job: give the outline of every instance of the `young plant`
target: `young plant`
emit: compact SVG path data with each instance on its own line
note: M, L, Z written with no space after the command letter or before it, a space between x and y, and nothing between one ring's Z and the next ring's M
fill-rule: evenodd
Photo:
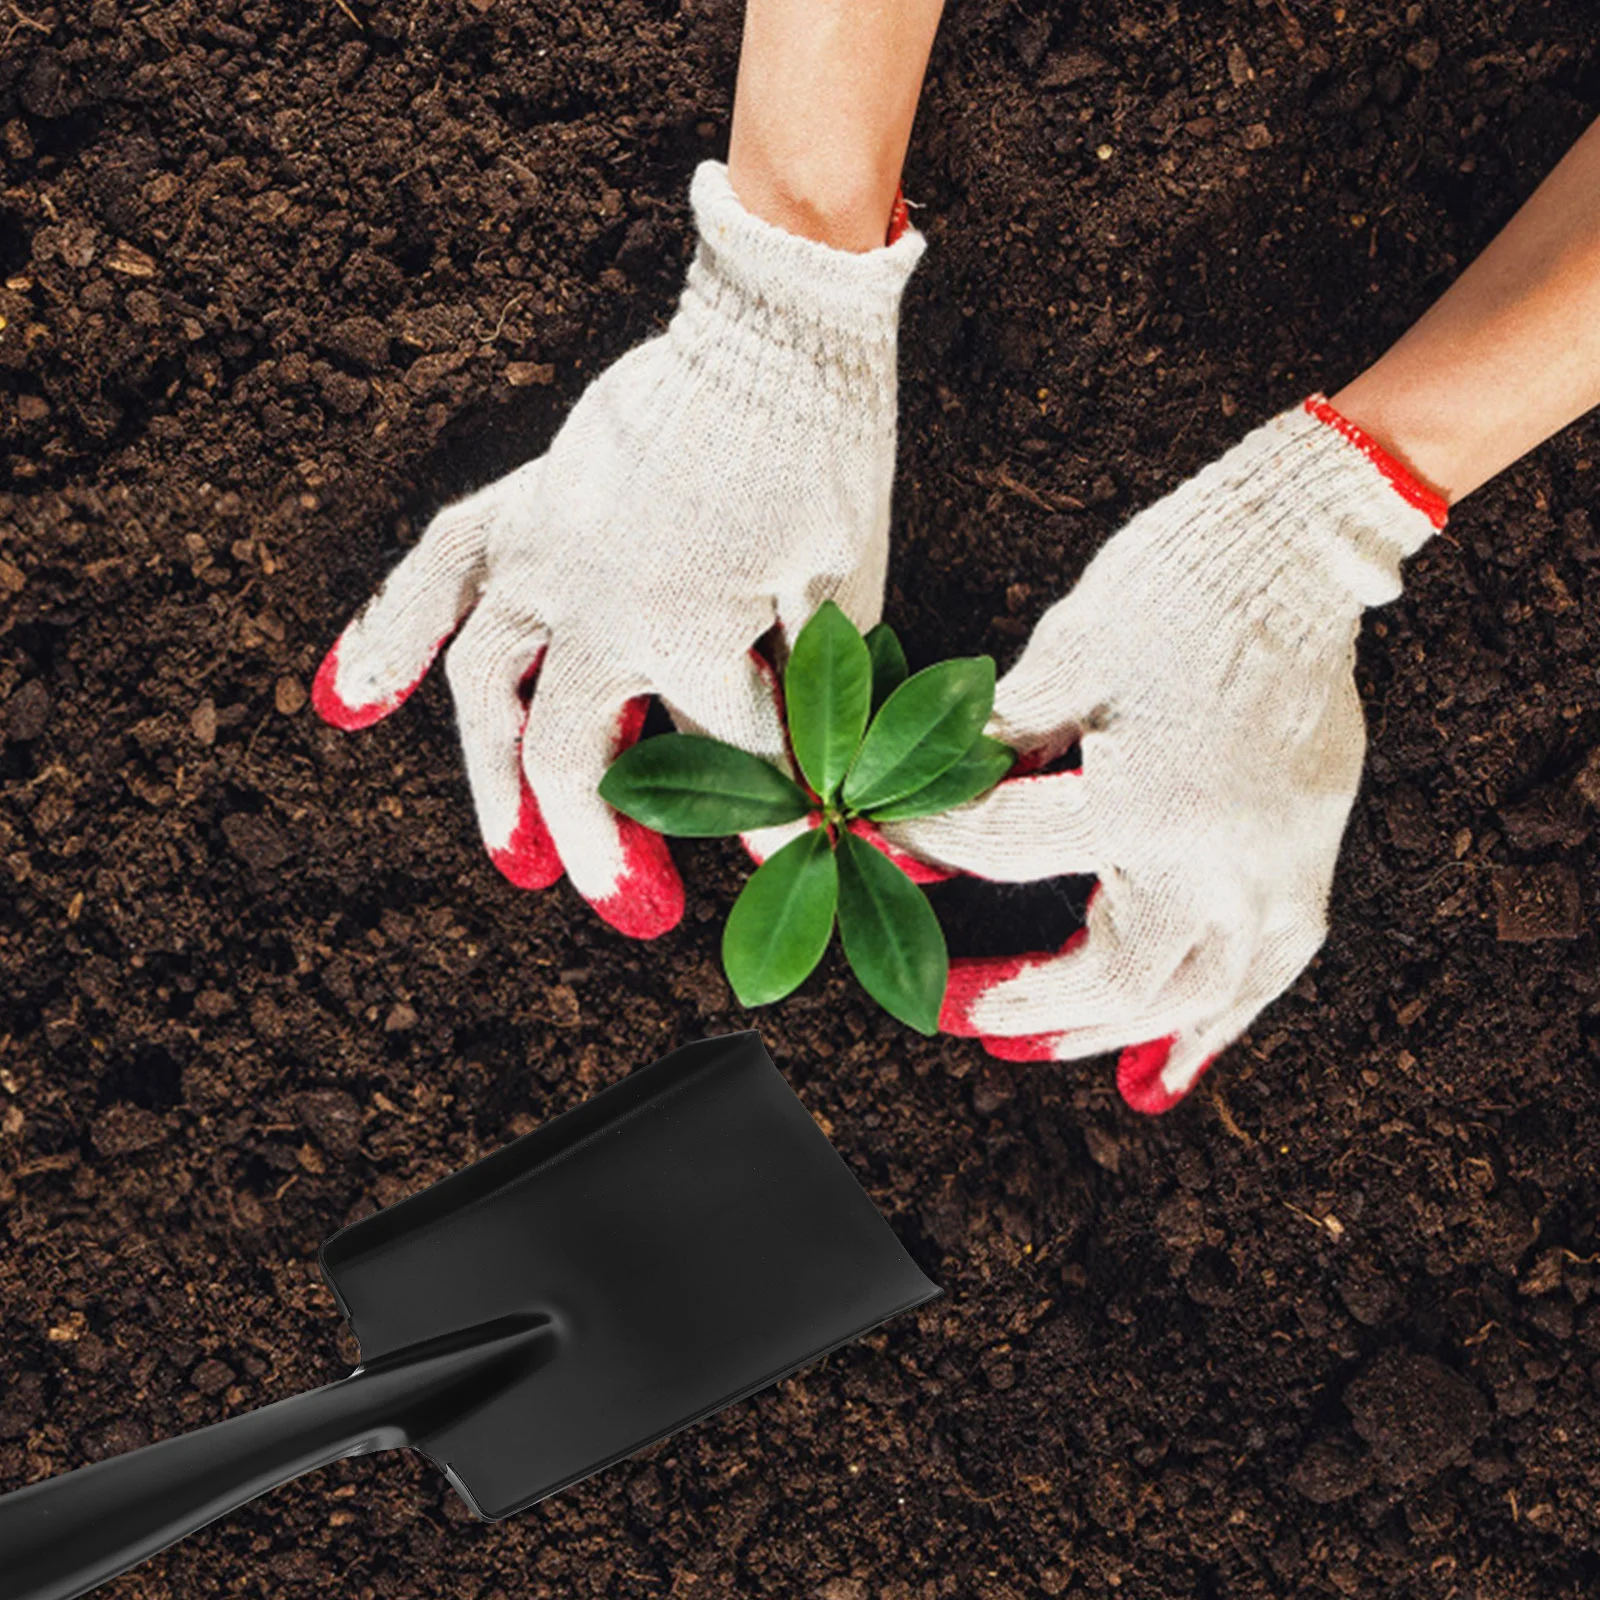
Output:
M639 742L616 759L601 782L600 793L616 809L663 833L689 837L726 836L809 818L813 826L772 855L750 878L729 915L722 942L725 971L741 1003L752 1007L781 999L800 985L820 961L837 922L845 956L867 992L899 1020L926 1034L935 1031L949 967L943 932L923 892L897 864L859 835L866 824L928 816L955 807L987 791L1009 770L1014 756L1007 746L982 734L992 708L996 668L988 656L949 660L911 676L895 633L882 624L863 636L831 600L819 609L795 641L783 678L789 740L804 787L772 763L710 738L674 733Z

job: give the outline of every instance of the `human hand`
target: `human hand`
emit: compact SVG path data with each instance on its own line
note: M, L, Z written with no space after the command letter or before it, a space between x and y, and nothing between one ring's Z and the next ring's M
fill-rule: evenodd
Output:
M990 731L1038 769L1080 746L1079 769L1013 777L971 805L935 818L884 827L893 842L931 861L1004 882L1093 873L1098 879L1083 929L1059 952L954 963L940 1023L946 1031L980 1038L990 1053L1012 1060L1071 1059L1121 1048L1117 1085L1135 1110L1162 1112L1182 1098L1213 1059L1298 975L1325 938L1325 911L1340 840L1359 780L1366 735L1352 667L1361 611L1400 593L1399 564L1444 523L1445 503L1317 396L1260 428L1185 485L1136 517L1096 555L1075 588L1043 616L1016 667L999 683Z
M596 788L611 759L638 735L647 695L659 694L682 725L782 762L785 738L766 671L751 649L777 622L791 635L830 597L863 629L878 620L884 585L896 422L896 328L901 292L924 247L920 235L904 228L889 246L855 255L785 233L745 212L719 164L702 164L690 192L701 242L669 330L625 355L586 391L545 455L441 513L333 646L317 675L312 698L323 719L346 730L367 727L401 706L459 625L446 659L478 821L492 860L518 887L544 888L565 873L601 916L625 934L653 938L681 918L684 892L662 838L607 807Z

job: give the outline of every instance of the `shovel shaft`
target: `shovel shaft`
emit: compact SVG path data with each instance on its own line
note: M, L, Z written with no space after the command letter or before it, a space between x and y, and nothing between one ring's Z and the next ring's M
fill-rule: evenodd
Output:
M0 1498L0 1594L7 1600L71 1600L266 1491L343 1457L405 1446L484 1403L554 1355L558 1338L550 1318L531 1316L503 1319L401 1351L326 1387L40 1482Z

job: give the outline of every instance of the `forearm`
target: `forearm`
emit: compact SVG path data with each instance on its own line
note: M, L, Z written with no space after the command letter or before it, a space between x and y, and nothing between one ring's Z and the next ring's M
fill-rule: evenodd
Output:
M1498 236L1436 304L1375 364L1332 398L1333 405L1452 501L1460 499L1600 402L1600 127L1599 122L1584 135Z
M944 0L748 0L730 144L729 181L745 208L777 226L844 250L863 251L882 245L909 140L921 84Z

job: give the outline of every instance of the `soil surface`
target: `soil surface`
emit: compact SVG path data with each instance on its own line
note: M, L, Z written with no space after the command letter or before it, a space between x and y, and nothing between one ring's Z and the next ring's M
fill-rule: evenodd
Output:
M1600 1584L1600 946L1599 425L1575 427L1463 507L1362 642L1373 746L1320 959L1177 1113L1147 1121L1121 1108L1108 1065L1005 1067L966 1042L913 1038L864 1001L835 957L796 999L755 1017L735 1007L717 967L718 930L744 869L720 843L681 848L691 905L683 928L650 948L614 937L565 889L525 896L499 879L477 845L442 682L361 737L320 727L305 703L311 672L343 621L442 501L539 451L593 375L668 317L691 244L684 197L695 162L724 150L740 20L735 0L18 3L0 11L0 685L0 1487L12 1487L334 1378L354 1355L315 1267L318 1241L693 1037L753 1025L947 1298L755 1399L501 1526L475 1524L432 1469L403 1456L341 1464L234 1515L108 1589L115 1596L924 1600L940 1597L1586 1596ZM1310 388L1335 388L1430 303L1600 108L1600 57L1586 0L1393 3L966 0L945 19L906 183L931 244L905 313L902 455L889 612L916 663L961 651L1012 658L1037 616L1124 518Z

